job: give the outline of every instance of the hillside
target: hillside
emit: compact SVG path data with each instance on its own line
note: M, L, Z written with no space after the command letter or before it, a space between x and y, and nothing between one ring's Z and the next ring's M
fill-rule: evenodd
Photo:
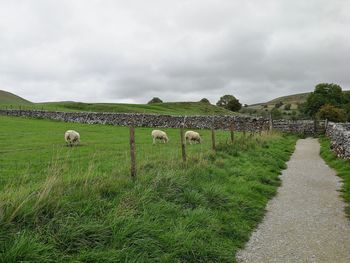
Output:
M62 102L58 103L42 103L36 104L36 107L51 110L74 111L82 111L105 112L112 112L135 113L149 113L160 114L179 115L229 115L233 114L232 112L214 105L204 103L196 102L170 102L166 103L146 104L142 104L102 103L92 103L70 102Z
M32 104L31 102L20 97L12 93L2 90L0 90L0 104L13 105L28 105Z
M231 115L235 113L211 104L196 102L172 102L149 104L135 104L113 103L87 103L67 101L61 102L33 103L11 93L4 91L0 91L0 108L15 108L45 110L66 111L81 111L104 112L136 113L149 113L158 114L181 115Z

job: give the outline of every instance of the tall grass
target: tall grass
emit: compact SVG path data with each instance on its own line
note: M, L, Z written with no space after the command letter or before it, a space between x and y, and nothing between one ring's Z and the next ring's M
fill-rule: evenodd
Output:
M341 191L343 196L345 200L348 204L346 208L345 207L345 211L350 218L350 205L349 207L350 199L350 164L348 160L341 159L336 156L331 150L330 145L330 141L328 138L324 137L320 137L321 149L320 153L322 157L330 167L332 167L336 172L338 176L342 178L343 183Z
M184 165L181 161L181 156L178 130L167 129L172 141L167 145L151 146L150 129L137 129L138 171L137 180L133 181L129 179L127 140L127 128L74 124L16 118L0 118L0 123L5 129L0 131L0 145L1 171L0 178L4 184L0 193L0 262L224 262L234 262L236 251L244 245L253 229L262 220L266 203L275 193L280 182L278 176L293 151L296 137L277 134L244 137L236 133L234 145L227 143L228 133L217 132L219 142L215 153L210 150L210 131L201 131L205 144L188 146L188 162ZM68 126L81 131L83 145L75 148L64 147L61 136ZM6 142L2 139L15 127L21 127L17 134ZM101 134L106 135L99 141Z

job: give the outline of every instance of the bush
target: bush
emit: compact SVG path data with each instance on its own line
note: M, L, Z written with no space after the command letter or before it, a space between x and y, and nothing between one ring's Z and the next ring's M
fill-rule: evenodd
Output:
M280 100L279 102L275 104L275 108L277 109L281 107L283 104L282 100L281 102Z
M317 114L320 119L328 119L329 121L340 122L344 122L346 121L347 117L346 113L344 109L338 108L334 106L329 104L324 104L320 109Z
M284 108L284 109L288 111L291 110L291 104L286 104Z
M210 101L206 98L202 98L199 102L203 103L210 104Z
M148 103L148 104L159 103L163 103L163 102L160 98L156 97L153 97Z
M281 111L276 108L275 108L271 110L271 115L272 119L282 119L282 115L283 116Z

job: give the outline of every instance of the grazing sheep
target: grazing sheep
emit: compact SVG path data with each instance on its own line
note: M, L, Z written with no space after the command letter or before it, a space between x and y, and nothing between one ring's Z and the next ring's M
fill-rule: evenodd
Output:
M164 142L162 143L167 143L169 140L166 133L160 130L153 130L151 134L151 135L153 139L153 144L155 144L157 139L161 140Z
M194 142L201 143L201 139L202 140L199 134L199 133L192 131L188 131L185 133L185 137L186 141L189 141L191 145L193 141Z
M69 144L69 146L78 145L80 141L80 134L77 132L73 130L69 130L65 132L65 136L64 137L68 147Z

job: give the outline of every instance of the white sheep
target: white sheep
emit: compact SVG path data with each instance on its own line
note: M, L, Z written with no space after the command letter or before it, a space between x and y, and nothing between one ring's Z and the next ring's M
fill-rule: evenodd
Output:
M164 142L162 143L167 143L169 141L168 137L166 133L160 130L153 130L151 134L151 135L153 139L153 144L155 144L157 139L161 140Z
M80 134L77 132L73 130L69 130L65 132L65 136L64 137L67 144L67 145L71 146L76 145L78 145L80 141Z
M188 141L189 141L191 145L192 143L193 142L201 143L202 140L198 132L191 131L187 131L185 134L186 143Z

